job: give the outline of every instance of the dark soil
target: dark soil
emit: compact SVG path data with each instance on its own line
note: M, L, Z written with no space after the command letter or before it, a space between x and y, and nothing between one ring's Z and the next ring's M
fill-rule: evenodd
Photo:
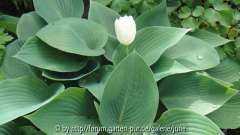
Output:
M11 1L12 0L0 0L0 12L2 12L2 14L5 14L17 17L21 17L22 14L27 13L34 10L33 6L32 8L26 8L22 5L19 5L19 9L21 10L17 10L15 6Z

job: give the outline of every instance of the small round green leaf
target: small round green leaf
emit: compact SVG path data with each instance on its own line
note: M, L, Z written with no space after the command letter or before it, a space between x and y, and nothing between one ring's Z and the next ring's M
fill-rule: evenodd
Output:
M198 17L202 15L204 11L204 8L202 6L198 6L194 9L193 14L193 16Z
M223 10L219 11L220 18L219 21L221 25L226 26L231 26L233 20L233 16L232 12L231 12L227 10Z
M192 17L191 17L184 19L181 23L181 25L185 28L199 28L200 23L194 18Z
M229 28L224 26L220 25L218 29L220 34L220 36L225 36L228 32Z
M180 18L188 18L191 14L192 13L187 13L181 12L183 13L179 13L178 16Z
M223 0L215 0L213 3L213 5L214 9L218 11L224 10L228 10L232 7L231 6L227 4L229 3L223 3Z
M204 11L204 16L209 23L214 23L220 20L220 16L218 12L211 8L209 8Z
M181 9L181 11L187 13L191 13L191 9L187 6L183 6Z
M106 6L111 3L112 0L91 0L94 1L103 5Z

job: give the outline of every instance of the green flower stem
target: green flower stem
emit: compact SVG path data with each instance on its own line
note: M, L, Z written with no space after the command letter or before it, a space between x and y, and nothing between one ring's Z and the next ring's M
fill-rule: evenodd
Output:
M129 52L128 48L128 44L126 47L126 56L128 56Z

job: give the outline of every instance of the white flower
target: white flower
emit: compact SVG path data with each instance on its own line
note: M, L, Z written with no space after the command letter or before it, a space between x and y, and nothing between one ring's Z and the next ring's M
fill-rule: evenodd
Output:
M124 45L128 45L130 44L134 41L136 34L136 25L134 20L132 16L125 16L123 17L118 18L120 19L116 19L115 24L115 29L118 41Z

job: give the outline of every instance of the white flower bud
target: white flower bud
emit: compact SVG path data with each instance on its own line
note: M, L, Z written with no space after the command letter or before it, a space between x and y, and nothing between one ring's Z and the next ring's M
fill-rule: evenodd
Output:
M136 25L134 20L132 16L125 16L123 17L118 18L120 19L116 19L115 24L115 29L118 41L124 45L128 45L130 44L134 41L136 34Z

